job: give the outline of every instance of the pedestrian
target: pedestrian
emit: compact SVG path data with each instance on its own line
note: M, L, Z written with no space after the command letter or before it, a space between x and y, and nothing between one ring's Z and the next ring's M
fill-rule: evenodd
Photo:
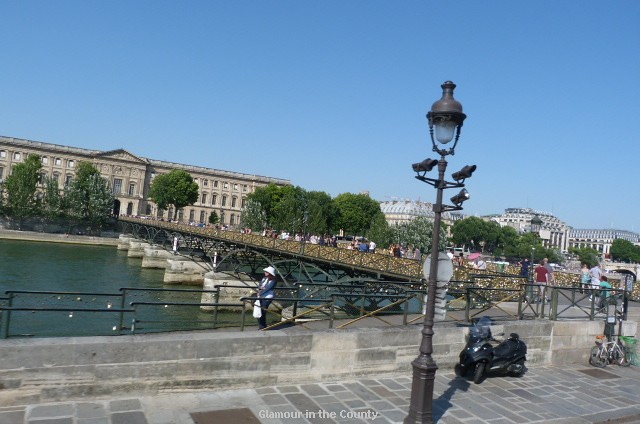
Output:
M600 285L600 278L602 275L602 273L598 263L596 263L589 271L591 279L591 287L592 291L589 300L592 300L593 296L593 293L597 291L599 289Z
M528 258L524 258L520 263L521 268L520 271L520 275L526 279L528 279L529 273L530 263Z
M454 256L453 249L449 249L446 253L450 260L451 259L453 262Z
M462 267L466 266L465 265L464 257L463 252L460 252L456 258L455 266L456 265Z
M554 270L550 263L548 258L544 258L544 264L545 268L547 268L549 276L548 281L549 285L555 285Z
M267 310L275 294L275 288L277 284L276 276L276 271L273 266L269 266L263 270L264 272L264 276L258 286L258 291L257 295L259 299L261 311L261 315L258 319L259 329L264 329L267 325Z
M364 240L366 239L362 238L358 247L359 251L365 253L367 253L369 249L369 244Z
M375 242L372 239L369 244L369 252L371 253L375 253L375 250L377 246Z
M606 308L607 304L607 300L611 294L611 285L606 275L600 275L600 293L598 301L598 309L602 310Z
M473 268L476 269L481 270L485 270L487 265L486 266L486 262L483 260L482 256L478 256L473 262Z
M172 248L173 252L173 255L176 255L179 248L179 242L178 237L174 237L173 240L173 244Z
M590 271L588 265L584 262L581 271L581 282L580 293L587 293L590 285L591 281Z
M539 297L538 302L545 298L545 289L549 282L549 270L545 267L545 263L544 258L534 270L535 276L535 284L539 286Z

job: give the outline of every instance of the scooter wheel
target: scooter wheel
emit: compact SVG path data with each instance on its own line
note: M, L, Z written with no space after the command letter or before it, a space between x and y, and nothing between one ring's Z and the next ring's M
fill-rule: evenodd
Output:
M454 368L455 375L458 377L462 377L463 375L462 367L460 364L456 364Z
M476 364L476 366L473 380L475 384L480 384L482 381L484 376L486 364L484 362L480 362Z

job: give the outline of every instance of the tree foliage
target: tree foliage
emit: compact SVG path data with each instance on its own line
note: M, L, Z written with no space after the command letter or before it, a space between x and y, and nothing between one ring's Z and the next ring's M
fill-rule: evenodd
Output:
M110 217L113 209L114 201L114 197L109 189L107 180L103 178L98 170L93 164L86 162L82 162L78 164L75 178L69 186L66 195L66 205L68 215L74 217L84 224L88 225L93 233L100 230Z
M612 260L622 262L640 263L640 247L634 245L630 241L622 239L615 239L612 244L610 249L610 253Z
M343 230L348 234L361 235L366 235L371 227L374 220L378 214L382 214L379 202L372 199L367 195L363 194L344 193L337 196L334 200L338 213L334 227Z
M6 214L18 220L20 229L24 219L31 216L36 216L39 212L40 202L36 193L40 176L41 164L41 157L38 155L29 155L23 162L14 166L11 174L6 179L4 186L6 195L5 210Z
M161 209L166 210L171 204L174 209L174 220L178 214L178 210L186 206L194 204L198 198L198 184L194 182L193 177L185 171L179 170L174 170L166 174L156 176L150 187L149 196L158 206Z
M337 210L333 201L327 193L316 191L308 192L300 187L286 186L278 186L273 184L259 188L247 196L247 200L242 216L242 225L260 231L266 228L270 228L280 231L287 231L291 233L304 233L327 234L332 232L333 223L337 214Z
M57 180L46 176L45 181L45 185L42 198L41 210L44 218L51 219L59 218L65 216L65 199L60 190Z
M521 235L513 228L508 226L502 227L495 221L486 221L476 217L469 217L455 222L451 230L453 243L458 246L467 248L471 251L481 251L487 254L514 259L533 257L534 263L546 257L552 262L563 262L564 258L557 250L545 248L538 234L529 232Z
M592 248L569 248L571 254L577 255L581 263L586 263L590 267L592 267L599 263L599 252Z
M392 227L396 243L406 244L408 247L419 248L422 253L431 252L433 242L434 222L429 218L424 216L420 216L408 222L402 223ZM446 227L441 224L439 250L443 252L448 244L448 239L446 235Z

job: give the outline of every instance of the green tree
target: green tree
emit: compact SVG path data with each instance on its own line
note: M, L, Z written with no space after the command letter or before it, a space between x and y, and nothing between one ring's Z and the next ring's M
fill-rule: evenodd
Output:
M194 204L198 198L198 184L195 183L191 175L185 171L179 170L174 170L166 174L156 176L150 187L149 196L157 205L161 209L166 210L171 204L174 209L174 215L173 220L177 218L178 210L186 206Z
M69 186L65 197L66 204L69 216L76 218L81 223L90 227L91 233L99 233L104 224L109 220L113 210L114 201L114 197L109 189L108 182L103 178L98 170L93 164L86 162L80 162L77 168L75 177Z
M38 215L39 211L40 202L36 193L40 177L41 163L41 157L38 155L28 155L25 161L14 166L11 174L6 179L4 186L6 196L5 209L5 213L14 219L18 219L18 226L21 230L25 218Z
M325 192L315 191L307 192L306 203L306 219L305 232L315 234L328 234L332 232L338 213L335 203L329 194Z
M252 193L247 196L247 201L242 220L246 220L248 226L255 230L261 230L265 228L274 228L274 209L282 197L282 187L274 184L270 184L266 186L258 188ZM250 215L244 216L248 213Z
M212 211L209 216L208 219L209 224L210 224L214 225L219 223L219 218L218 214L214 211Z
M410 221L396 225L393 229L395 235L394 237L397 242L405 244L414 248L418 247L422 253L431 252L432 248L433 240L434 222L429 218L424 216L420 216ZM446 233L446 227L441 224L440 235L439 251L444 251L449 242Z
M42 199L42 216L47 219L53 219L61 217L65 215L65 200L59 189L58 180L46 176L45 181L45 186Z
M366 235L377 215L382 214L379 202L372 199L367 195L363 194L344 193L337 196L334 200L336 207L338 211L338 215L334 224L334 229L341 229L348 233L356 235Z
M245 207L241 216L241 226L250 228L254 231L261 231L267 227L267 220L266 215L259 201L254 199L249 195L245 204Z
M372 224L368 233L368 238L374 241L378 246L386 248L391 244L395 242L394 230L388 223L385 218L384 214L377 214L373 219Z
M466 247L470 250L481 250L482 246L487 244L487 242L490 238L490 232L491 230L485 221L477 217L467 217L454 223L451 229L452 241L456 246Z
M592 267L599 263L599 252L592 248L570 248L570 253L577 255L581 263L586 263L590 267Z
M640 247L634 245L629 241L622 239L615 239L612 244L610 249L611 259L615 261L624 262L632 262L636 263L640 262Z
M301 187L285 186L281 186L271 210L272 216L268 218L274 229L281 230L285 230L294 233L302 233L304 225L304 213L307 202L307 196L305 191Z
M509 226L506 226L501 228L495 252L493 252L497 255L504 256L508 258L521 258L521 256L517 254L517 247L519 240L520 236L514 228Z

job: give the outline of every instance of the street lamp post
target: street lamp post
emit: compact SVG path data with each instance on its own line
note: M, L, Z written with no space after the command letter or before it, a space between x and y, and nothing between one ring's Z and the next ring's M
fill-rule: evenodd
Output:
M405 424L416 423L434 423L432 406L435 375L438 368L432 356L433 350L433 329L435 312L439 253L441 218L442 212L460 210L462 203L471 196L464 187L464 182L476 169L476 165L468 165L451 175L456 182L449 182L444 179L447 166L446 155L454 155L463 122L466 116L462 111L462 105L453 98L453 91L457 85L448 80L442 86L443 92L442 98L434 103L427 115L430 136L434 152L440 155L440 160L428 159L412 165L413 169L417 174L416 178L437 188L436 202L433 206L434 221L431 257L428 281L427 301L419 356L412 362L413 376L409 412L404 421ZM463 188L460 192L450 199L454 206L443 205L443 191L450 188ZM426 173L432 170L437 164L438 174L437 179L425 177ZM452 140L453 144L449 148L445 147Z

